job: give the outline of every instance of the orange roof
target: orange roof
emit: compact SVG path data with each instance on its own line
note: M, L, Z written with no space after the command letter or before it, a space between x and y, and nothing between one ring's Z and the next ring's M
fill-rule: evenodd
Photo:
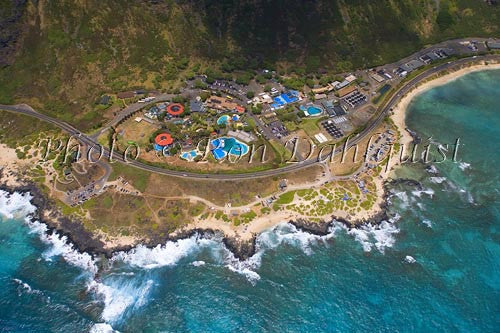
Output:
M245 112L245 108L241 106L237 105L235 108L235 109L238 113L242 113Z
M170 134L166 133L160 133L162 134L158 134L155 139L155 143L161 146L167 146L173 143L173 139Z
M339 97L341 97L341 98L355 91L358 88L355 86L348 86L339 90L338 93Z
M172 115L176 116L182 114L184 111L184 106L178 103L172 103L167 106L167 112Z

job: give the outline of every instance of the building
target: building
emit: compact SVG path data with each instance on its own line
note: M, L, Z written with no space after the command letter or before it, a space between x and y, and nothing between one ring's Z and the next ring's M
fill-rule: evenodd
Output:
M263 117L266 119L270 119L275 117L278 115L274 112L269 112L271 113L267 113L263 114Z
M444 48L439 50L438 49L437 53L442 55L444 59L445 58L451 56L457 53L456 52L456 51L450 48Z
M375 72L370 72L370 74L369 74L371 78L375 80L376 82L380 83L384 81L385 79L384 77Z
M392 80L392 76L386 72L384 71L386 70L381 69L377 71L377 74L390 80L391 78Z
M327 97L327 95L323 93L319 93L321 94L315 94L315 100L319 100L326 99Z
M427 64L431 63L431 62L439 59L443 57L443 55L439 55L435 52L437 51L432 51L425 54L419 58L422 61Z
M487 44L488 48L493 49L500 49L500 42L498 41L488 41Z
M273 101L272 97L269 94L265 93L259 93L258 96L254 97L253 101L256 103L264 103L271 104Z
M336 115L334 109L334 101L332 100L325 100L321 102L321 103L323 107L326 111L329 116L334 116Z
M342 98L348 95L357 90L357 87L355 86L349 86L351 87L346 87L339 90L338 93L339 97Z
M337 104L335 105L334 106L333 111L336 117L337 116L342 116L346 114L346 110L345 106L341 105L342 104Z
M166 109L167 113L172 116L177 116L181 115L184 111L184 108L182 104L176 103L171 103L173 104L169 104Z
M170 134L166 133L160 133L155 137L155 141L154 148L156 151L164 151L165 147L168 147L172 145L174 141Z
M205 107L202 101L197 99L194 99L190 100L190 108L191 112L206 112Z
M422 56L419 59L425 63L428 64L432 61L432 58L426 54Z
M233 102L226 98L213 95L205 102L206 106L213 109L221 111L227 111L231 112L235 111L239 113L243 113L245 110L245 108L241 106L234 102Z
M347 87L350 83L349 81L345 80L341 82L336 81L333 83L337 83L334 86L335 89L338 90L343 89L341 88Z
M106 95L102 96L99 103L102 105L107 105L110 103L111 97L109 95Z
M355 76L351 74L352 75L347 76L345 79L345 81L348 81L350 83L354 82L357 79L356 76Z
M168 104L169 103L158 103L157 106L160 112L165 112L167 108Z
M154 106L149 109L148 110L144 115L147 118L154 120L158 119L158 116L162 113L158 107L156 106Z
M424 62L420 60L415 59L413 60L412 60L407 63L403 64L400 68L409 73L425 65L425 63Z

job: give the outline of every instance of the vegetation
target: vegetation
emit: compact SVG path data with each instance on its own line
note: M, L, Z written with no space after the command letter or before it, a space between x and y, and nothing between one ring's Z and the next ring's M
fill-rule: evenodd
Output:
M6 24L0 37L7 42L0 47L1 62L9 65L0 68L0 103L28 102L42 111L69 122L84 130L90 130L102 124L106 110L93 103L99 95L140 88L179 91L185 79L191 79L200 74L206 74L208 83L224 77L246 85L263 67L287 75L283 82L289 88L299 89L314 82L314 75L321 69L336 73L398 60L426 44L453 37L470 36L497 36L500 31L500 8L475 0L369 1L286 1L198 1L141 1L122 3L104 0L87 2L61 1L21 2L1 7L0 18ZM271 77L270 73L256 75L259 83ZM196 81L195 86L203 88L202 82Z
M280 196L276 202L278 204L282 205L291 203L293 200L295 195L295 191L290 191L292 192L287 192L281 195Z

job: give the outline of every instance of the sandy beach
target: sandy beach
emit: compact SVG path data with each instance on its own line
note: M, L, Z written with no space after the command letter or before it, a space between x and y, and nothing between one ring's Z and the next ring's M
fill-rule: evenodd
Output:
M23 160L18 159L15 149L13 149L4 144L0 144L0 167L2 184L9 186L16 186L20 185L20 181L18 173L27 165L31 164L31 161Z
M399 143L408 145L413 140L410 134L406 129L406 125L405 121L406 115L406 111L411 102L415 97L424 92L435 87L443 85L470 73L479 71L500 69L500 64L485 64L483 63L464 68L458 70L421 83L414 89L401 98L398 104L394 108L391 117L397 127L402 135Z
M376 188L376 200L371 209L367 210L362 210L352 214L342 210L337 210L327 215L321 216L306 216L290 210L272 210L268 213L257 216L251 222L238 225L222 221L212 216L204 219L197 217L190 223L184 227L172 233L170 237L175 238L190 230L201 229L217 230L223 232L225 236L245 242L250 241L258 234L281 223L288 221L309 221L313 220L328 223L336 218L352 224L359 224L369 221L375 221L384 211L384 201L385 195L384 184L392 176L392 172L400 162L399 153L391 159L388 172L382 172L373 178ZM400 132L399 143L407 146L414 140L406 129L405 118L407 109L413 99L418 95L430 89L447 83L469 73L485 70L500 69L500 64L476 64L423 82L404 96L394 108L390 116ZM1 183L10 186L16 186L20 184L21 174L27 165L34 161L19 160L14 149L0 143L0 169L2 169L2 178ZM97 237L105 243L104 247L111 252L114 248L131 247L142 241L138 238L133 236L114 236L105 234L97 231ZM262 199L241 207L219 207L204 199L190 196L188 200L203 203L212 209L220 210L229 215L231 210L235 209L241 212L248 211ZM325 180L321 178L315 182L289 187L287 191L311 188L318 190ZM290 204L299 204L301 199L296 197ZM46 216L46 220L51 220L50 216Z

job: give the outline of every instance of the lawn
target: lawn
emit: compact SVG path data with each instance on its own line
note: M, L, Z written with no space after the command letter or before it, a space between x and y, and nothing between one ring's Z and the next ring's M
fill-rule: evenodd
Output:
M125 165L121 163L115 162L112 166L113 170L110 176L109 180L113 180L121 176L131 183L135 188L142 192L145 192L151 173L140 169Z
M317 134L321 131L318 125L319 122L325 118L321 118L319 119L315 118L313 119L302 119L302 120L298 127L304 130L308 136L312 137L316 134Z

